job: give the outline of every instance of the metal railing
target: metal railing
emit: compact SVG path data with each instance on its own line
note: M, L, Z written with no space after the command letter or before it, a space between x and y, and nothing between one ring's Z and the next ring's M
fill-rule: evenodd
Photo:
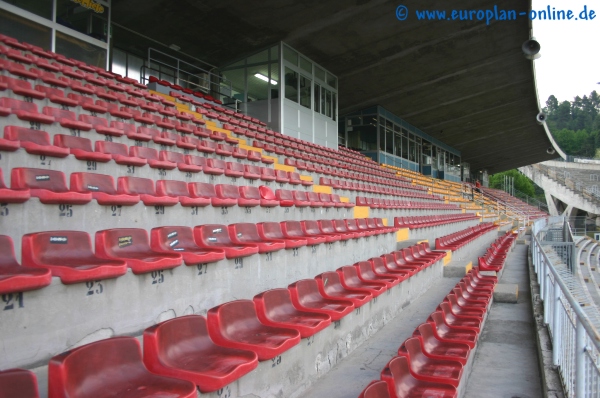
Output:
M546 176L565 186L576 194L581 196L585 199L589 200L597 204L600 204L600 191L596 188L590 187L589 183L572 176L570 172L558 170L554 168L550 168L542 164L535 164L525 167L531 167Z
M535 221L532 227L531 253L534 267L540 287L540 295L544 305L544 322L547 326L551 336L553 345L552 361L559 371L567 397L574 398L600 396L600 336L597 329L600 319L596 306L588 300L577 280L552 247L554 242L546 244L540 239L548 221L544 219ZM549 222L566 224L562 217L551 217ZM560 224L557 229L563 229Z
M146 84L150 76L154 76L162 80L167 80L182 87L203 92L218 97L227 105L231 102L237 110L237 105L238 101L232 98L233 92L232 82L220 75L208 70L182 60L153 48L148 48L148 57L145 65L141 66L140 74L142 83Z

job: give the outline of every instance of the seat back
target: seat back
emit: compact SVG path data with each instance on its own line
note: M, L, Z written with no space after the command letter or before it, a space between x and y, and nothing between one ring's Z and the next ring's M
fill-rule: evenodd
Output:
M131 177L119 177L117 181L117 191L121 193L139 195L147 194L146 195L156 196L155 186L153 180L147 178Z
M23 189L27 188L32 189L43 189L59 193L62 192L68 192L69 190L66 184L66 179L64 173L54 170L27 168L13 168L11 171L11 189Z
M268 200L278 200L272 190L268 187L263 185L259 187L259 191L262 198Z
M21 262L25 265L30 263L37 264L43 263L60 264L61 260L65 260L90 257L94 257L94 253L92 249L91 238L87 232L75 231L62 231L49 231L27 234L22 237L23 258Z
M252 186L239 186L238 188L240 197L246 199L251 199L260 200L261 198L260 192L258 187Z
M393 397L389 394L388 385L385 381L373 381L363 390L359 396L359 398L389 398Z
M238 186L234 185L224 184L217 184L215 187L216 194L218 198L225 199L236 199L240 198L240 194L239 191Z
M126 144L119 143L115 142L103 141L95 141L95 151L98 152L114 155L129 156L128 152L128 148Z
M226 225L212 224L207 224L194 227L194 237L195 241L199 243L201 242L205 245L210 246L214 246L231 245L232 243L228 233L228 229Z
M252 223L236 223L228 226L230 236L235 236L238 242L245 242L252 243L256 242L261 241L261 237L259 236L256 224Z
M262 325L259 321L256 312L255 303L251 300L237 300L222 304L209 310L209 318L214 316L218 317L219 329L223 336L233 340L238 340L235 336L239 333L241 327L244 334L252 334L252 330L261 329Z
M6 235L0 235L0 271L4 267L9 267L20 266L17 261L15 255L13 242L12 238Z
M185 197L189 197L188 185L185 181L169 180L157 180L156 183L156 191L157 195L162 196L178 197L182 196Z
M134 375L146 371L142 362L142 355L140 345L134 337L114 337L78 347L56 356L51 359L48 366L49 396L54 397L64 396L73 397L93 396L100 391L107 391L107 380L111 381L111 387L123 383L122 379L130 374Z
M11 369L0 372L0 398L9 398L13 397L26 398L39 398L37 379L34 373L30 371L22 369Z
M149 160L158 160L159 158L157 150L152 148L136 146L132 146L130 147L129 148L129 155L133 157L136 157Z
M257 230L261 236L267 239L285 239L284 235L281 228L281 224L277 222L262 222L256 224Z
M121 254L133 253L150 250L150 244L148 234L145 229L129 228L116 228L96 232L95 247L97 253L103 253L111 257L120 257Z
M112 195L117 194L117 190L115 188L115 183L113 177L109 175L91 173L81 172L75 172L70 174L70 186L72 191L79 192L103 192Z
M199 249L194 240L192 228L184 226L165 226L163 227L156 227L151 230L151 244L153 248L157 248L164 250L182 251L184 249Z
M35 130L23 127L15 126L4 126L4 138L8 140L15 141L24 141L46 146L51 145L49 136L47 132L39 130Z
M72 149L76 149L88 152L93 152L92 144L90 139L82 137L79 137L61 134L55 134L54 137L54 145L59 147Z
M198 182L196 183L189 183L188 186L189 192L191 197L196 198L216 198L217 196L214 185L209 183L204 183Z

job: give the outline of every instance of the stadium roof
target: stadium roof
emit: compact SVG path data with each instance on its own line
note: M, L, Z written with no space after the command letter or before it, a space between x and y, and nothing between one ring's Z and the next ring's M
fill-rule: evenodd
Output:
M409 9L408 18L400 22L395 12L400 3L380 0L335 0L302 2L287 0L241 1L237 0L207 1L113 0L113 21L160 42L180 46L181 51L218 66L253 53L283 40L339 77L339 115L379 104L434 137L460 150L473 171L485 168L491 173L555 158L546 152L551 145L543 127L536 123L538 104L532 62L524 58L520 45L530 37L530 21L518 13L530 10L531 1L507 0L500 6L504 10L516 10L517 20L493 21L488 25L474 14L472 21L449 20L431 21L418 20L414 9L445 10L451 19L451 10L493 10L493 4L476 0L442 1L403 1Z

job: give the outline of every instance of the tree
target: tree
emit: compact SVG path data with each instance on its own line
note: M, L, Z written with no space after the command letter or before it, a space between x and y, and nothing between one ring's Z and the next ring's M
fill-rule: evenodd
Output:
M544 110L547 114L547 124L558 145L569 155L585 157L594 157L600 145L600 96L595 90L588 96L584 95L583 97L577 96L571 102L567 101L559 102L555 96L551 95L546 102Z
M535 197L535 190L533 182L524 175L517 170L513 169L503 172L494 174L490 177L489 182L490 187L500 189L505 189L504 184L505 176L514 177L514 185L515 189L522 192L527 195L531 197Z

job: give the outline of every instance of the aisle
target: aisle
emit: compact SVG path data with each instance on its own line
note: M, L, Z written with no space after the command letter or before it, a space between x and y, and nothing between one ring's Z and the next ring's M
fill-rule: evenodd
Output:
M518 284L518 304L493 303L486 323L480 337L473 368L466 387L465 398L510 398L514 397L525 398L542 398L542 392L534 325L530 294L527 261L528 245L516 245L507 259L500 283Z

